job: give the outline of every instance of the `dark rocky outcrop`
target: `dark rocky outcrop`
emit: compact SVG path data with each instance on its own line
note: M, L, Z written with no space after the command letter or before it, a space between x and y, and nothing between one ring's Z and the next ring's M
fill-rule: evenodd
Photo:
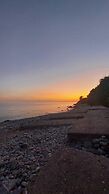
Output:
M76 104L82 104L86 103L90 105L95 106L101 105L104 106L109 107L109 76L106 76L108 77L103 77L105 78L101 79L99 85L92 89L88 95L87 98L84 98L80 97L80 99L78 103Z

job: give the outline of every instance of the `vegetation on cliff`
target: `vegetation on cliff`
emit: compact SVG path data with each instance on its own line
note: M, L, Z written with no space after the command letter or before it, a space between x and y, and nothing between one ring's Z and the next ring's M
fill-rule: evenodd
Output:
M101 105L109 107L109 76L105 77L102 79L100 81L99 85L98 85L90 91L90 92L87 97L88 98L84 98L80 97L80 99L78 103L84 104L85 103L89 104L90 105L96 105L94 106L99 105Z

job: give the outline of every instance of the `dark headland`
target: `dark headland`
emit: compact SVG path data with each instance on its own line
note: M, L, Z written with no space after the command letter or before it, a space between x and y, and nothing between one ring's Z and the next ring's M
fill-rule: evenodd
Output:
M100 84L90 92L86 99L81 97L79 102L75 106L74 108L62 113L56 113L38 117L13 121L8 121L0 123L0 194L56 194L109 194L109 77L105 77L104 79L100 80Z

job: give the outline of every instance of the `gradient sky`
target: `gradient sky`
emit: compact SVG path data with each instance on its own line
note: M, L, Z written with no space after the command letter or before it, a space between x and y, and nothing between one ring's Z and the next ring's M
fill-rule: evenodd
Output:
M36 99L45 100L71 100L76 99L81 95L85 96L92 88L98 84L99 80L108 74L109 70L109 0L0 0L0 100L38 100Z

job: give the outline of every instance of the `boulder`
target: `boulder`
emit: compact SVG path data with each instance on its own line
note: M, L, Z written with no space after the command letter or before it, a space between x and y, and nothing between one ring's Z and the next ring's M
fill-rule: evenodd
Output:
M61 151L60 151L53 156L49 161L47 165L40 171L38 176L32 181L28 188L29 194L68 194L93 194L101 194L106 193L104 194L109 194L109 159L102 156L98 156L84 151L80 151L75 149L65 149Z

